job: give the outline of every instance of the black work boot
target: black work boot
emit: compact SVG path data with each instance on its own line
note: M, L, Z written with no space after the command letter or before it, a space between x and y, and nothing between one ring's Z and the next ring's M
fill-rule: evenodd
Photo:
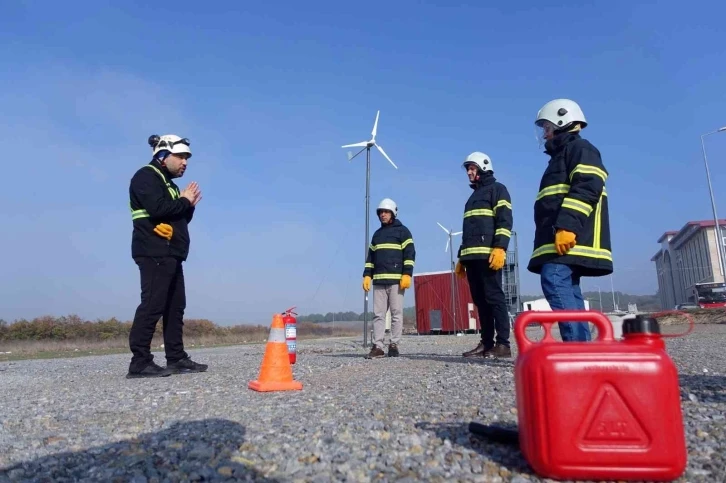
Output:
M127 379L140 378L169 377L172 373L169 370L158 365L152 361L146 365L143 369L139 370L133 369L130 366L128 372L126 376Z
M389 343L388 353L388 357L398 357L399 355L399 351L397 345L398 344L392 343L390 345Z
M365 357L367 359L382 358L386 356L385 352L377 346L373 346L371 350Z
M508 358L512 357L511 348L500 344L496 344L494 348L487 352L484 356L486 358Z
M481 341L476 348L469 351L462 353L463 357L482 357L485 352L484 344Z
M172 363L167 362L167 368L174 374L181 374L190 373L205 372L209 366L205 364L200 364L193 361L188 357Z

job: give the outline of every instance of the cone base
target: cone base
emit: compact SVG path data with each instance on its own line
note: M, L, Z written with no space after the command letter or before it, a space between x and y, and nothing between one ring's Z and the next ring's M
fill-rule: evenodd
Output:
M260 392L288 391L295 390L302 390L303 386L301 382L296 381L282 382L263 382L257 380L249 382L248 387L250 389Z

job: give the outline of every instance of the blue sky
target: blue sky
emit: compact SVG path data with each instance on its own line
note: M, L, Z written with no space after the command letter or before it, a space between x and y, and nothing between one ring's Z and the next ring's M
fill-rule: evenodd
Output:
M131 219L128 210L128 180L149 158L148 135L174 133L191 138L194 155L180 186L198 180L204 195L191 226L192 251L186 266L188 317L205 317L221 323L268 323L272 313L297 304L301 313L362 309L365 161L363 155L349 163L342 145L368 139L377 109L381 109L378 140L400 169L394 170L377 152L372 155L371 208L386 196L394 199L417 244L417 272L447 270L446 237L435 222L458 228L469 191L461 162L469 152L480 150L492 156L497 177L510 188L523 266L533 246L532 205L547 158L536 145L533 123L538 108L552 98L568 97L580 103L591 125L582 134L599 148L608 171L616 290L646 294L657 288L652 262L659 236L692 220L712 218L698 136L726 124L726 56L722 36L726 5L715 1L684 4L609 2L601 7L528 1L483 8L478 2L305 2L156 2L154 7L135 1L61 3L11 0L4 5L0 27L0 144L3 150L4 188L0 191L2 319L9 320L46 314L131 319L139 298L138 271L130 256ZM726 135L709 136L707 145L718 205L726 218ZM538 278L521 267L523 293L540 293ZM584 280L585 290L609 289L609 278ZM414 292L408 291L406 305L414 304Z

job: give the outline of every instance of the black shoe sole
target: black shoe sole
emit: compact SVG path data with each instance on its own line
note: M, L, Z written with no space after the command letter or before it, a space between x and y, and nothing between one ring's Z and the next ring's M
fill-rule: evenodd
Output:
M399 357L399 353L392 353L394 354L389 353L388 356L389 357Z
M136 374L130 373L126 375L126 379L150 378L167 377L173 375L169 372L165 372L167 373L147 374Z
M172 374L176 375L183 374L198 373L202 373L207 371L207 369L175 369L169 368Z

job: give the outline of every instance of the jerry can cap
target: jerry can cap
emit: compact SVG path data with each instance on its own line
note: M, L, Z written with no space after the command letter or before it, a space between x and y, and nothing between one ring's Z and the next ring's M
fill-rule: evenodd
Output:
M660 334L660 328L657 319L650 317L643 317L637 314L635 317L623 320L622 331L623 334Z

